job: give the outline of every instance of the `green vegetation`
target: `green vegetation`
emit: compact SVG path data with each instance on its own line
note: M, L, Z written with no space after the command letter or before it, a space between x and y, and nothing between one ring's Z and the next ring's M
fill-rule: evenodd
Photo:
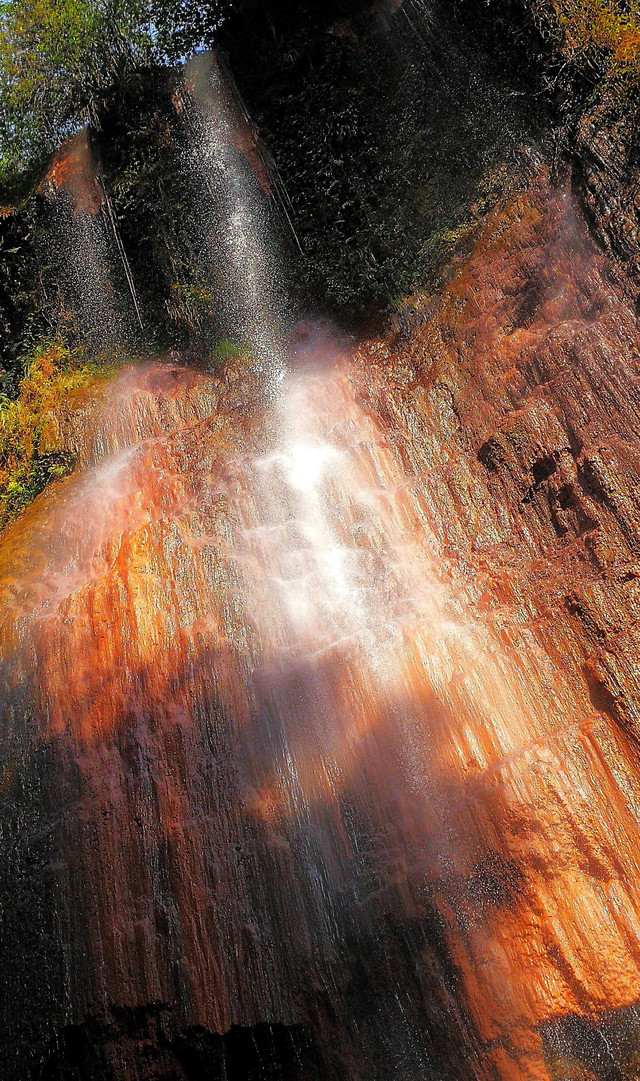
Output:
M194 3L189 0L0 0L0 182L6 184L30 163L50 153L66 135L88 121L97 126L105 97L114 86L121 86L140 69L173 62L186 52L212 41L225 6L224 0Z
M89 360L82 352L69 350L60 339L41 342L28 356L23 358L24 375L20 382L17 396L12 399L0 395L0 529L5 526L53 479L64 475L73 466L73 457L60 439L58 422L62 408L75 396L113 373L115 366Z
M228 339L223 339L216 344L211 353L211 361L215 367L221 366L225 361L236 358L248 359L248 352L246 347Z

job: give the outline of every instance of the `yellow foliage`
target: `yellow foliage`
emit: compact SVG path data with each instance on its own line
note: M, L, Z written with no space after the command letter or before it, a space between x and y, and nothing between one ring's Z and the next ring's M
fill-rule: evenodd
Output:
M611 74L640 74L640 3L630 3L628 11L621 11L615 0L536 0L536 11L541 21L552 24L561 36L561 49L568 59L585 58L589 60L605 61Z
M32 501L50 480L69 471L73 464L72 457L59 441L57 419L69 395L110 374L112 369L87 362L81 354L70 352L60 339L41 344L25 362L25 375L20 383L18 396L14 401L0 395L0 529Z

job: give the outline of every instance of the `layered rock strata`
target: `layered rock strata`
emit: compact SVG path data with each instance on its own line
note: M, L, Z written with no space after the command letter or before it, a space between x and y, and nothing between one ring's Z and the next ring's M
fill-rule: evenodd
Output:
M9 691L3 713L4 1028L8 1076L63 1076L74 1046L80 1077L191 1078L187 1061L205 1042L213 1077L225 1052L215 1035L248 1032L262 1053L243 1068L261 1076L504 1080L636 1076L635 1006L640 998L638 571L638 321L624 281L592 243L567 188L554 189L542 174L526 194L490 218L474 252L436 302L416 299L401 331L351 353L315 336L303 343L279 401L265 406L249 370L230 366L224 378L154 366L121 376L77 447L82 464L73 476L48 490L4 538L1 552L3 665Z

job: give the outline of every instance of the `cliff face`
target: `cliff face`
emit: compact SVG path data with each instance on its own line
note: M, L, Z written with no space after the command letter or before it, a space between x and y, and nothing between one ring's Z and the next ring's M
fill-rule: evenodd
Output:
M635 310L615 269L593 248L568 190L552 191L542 178L525 199L514 205L511 220L495 217L473 256L449 287L438 310L388 355L395 391L374 396L374 407L389 429L406 432L409 474L414 473L426 520L436 527L439 573L452 582L452 591L493 636L542 711L542 725L513 696L506 747L503 727L477 721L462 732L459 722L448 723L444 743L458 754L457 766L445 773L455 787L462 848L482 854L489 867L506 868L478 898L470 875L451 906L451 891L441 894L452 944L479 1027L487 1042L520 1044L514 1076L547 1076L530 1041L532 1027L538 1031L553 1076L637 1076L635 1015L608 1017L610 1045L570 1019L629 1006L638 996L635 886L637 741L637 618L635 603L637 535L637 327ZM431 432L429 448L414 435Z
M636 147L638 124L637 93L635 81L631 86L605 91L596 96L578 123L575 137L576 171L580 184L582 200L599 240L637 279L640 268L638 264L638 241L640 237L640 173L638 166Z
M72 429L80 464L74 475L49 489L3 538L1 556L3 663L8 692L3 710L2 1001L7 1077L143 1079L229 1076L518 1079L637 1077L636 1007L640 994L638 571L640 449L636 432L638 364L636 313L624 279L593 245L567 188L553 188L542 173L524 196L490 218L473 254L436 301L415 301L398 333L349 353L329 335L307 334L279 400L264 403L249 370L232 361L221 378L156 364L122 374L84 432Z

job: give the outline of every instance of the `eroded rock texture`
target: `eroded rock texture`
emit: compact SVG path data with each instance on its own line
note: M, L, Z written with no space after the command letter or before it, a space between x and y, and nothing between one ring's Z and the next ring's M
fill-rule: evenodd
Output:
M473 254L434 305L418 302L395 338L367 343L351 356L317 332L303 339L280 398L265 404L249 371L231 364L222 378L154 366L121 376L85 435L77 474L49 490L3 539L3 662L9 691L3 714L3 1023L8 1077L141 1079L223 1076L220 1060L231 1055L228 1076L530 1081L637 1076L636 1004L640 998L638 563L637 324L625 284L590 240L569 193L540 176L528 193L490 220Z
M638 167L637 138L639 119L635 85L625 88L624 84L616 89L609 88L597 95L578 123L575 135L575 170L583 203L592 223L595 232L602 244L627 266L637 283L640 266L638 260L638 242L640 238L640 172Z

